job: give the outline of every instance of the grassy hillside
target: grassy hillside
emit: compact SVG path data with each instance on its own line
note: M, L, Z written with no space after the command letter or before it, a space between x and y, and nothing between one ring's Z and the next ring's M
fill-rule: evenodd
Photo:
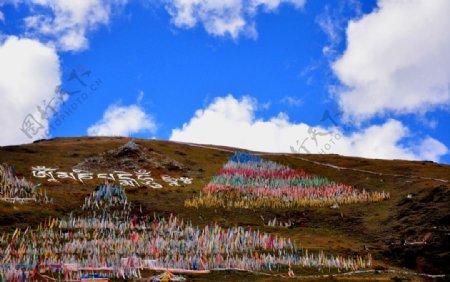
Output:
M127 188L128 198L145 212L166 215L172 213L201 226L215 222L224 227L237 225L255 228L294 239L305 248L345 255L365 254L369 251L375 259L379 269L403 267L420 272L437 274L450 272L450 166L422 161L376 160L328 155L267 154L254 152L260 156L308 173L322 176L369 191L381 191L390 192L390 200L375 203L346 205L335 209L328 208L262 209L184 208L184 201L198 194L236 149L216 146L199 146L156 140L133 140L145 148L145 152L137 155L127 151L112 158L107 157L130 140L123 138L108 138L84 137L80 138L57 138L20 146L0 147L0 161L14 165L18 175L23 176L46 187L50 198L54 199L54 205L26 204L14 204L0 201L0 231L11 231L18 227L35 226L49 216L59 217L80 209L85 197L101 182L90 181L84 184L66 179L60 183L50 183L31 176L31 168L38 165L57 168L63 171L71 171L72 167L79 165L87 167L93 172L106 172L114 170L129 170L136 166L150 170L155 179L164 174L194 178L193 184L175 188L165 185L163 189L140 188ZM235 279L252 281L256 278L250 274L215 273L211 276L196 279L212 279L217 275L223 279L232 274ZM267 221L276 217L279 221L290 221L294 224L288 228L264 226ZM423 241L427 244L403 244L408 242ZM271 279L266 277L258 277L261 281ZM361 276L360 278L383 278ZM398 275L388 275L388 279Z

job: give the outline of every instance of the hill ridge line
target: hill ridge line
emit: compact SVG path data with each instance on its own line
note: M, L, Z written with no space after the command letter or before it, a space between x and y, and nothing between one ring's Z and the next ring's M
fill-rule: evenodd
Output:
M450 181L448 180L436 178L425 177L412 175L396 174L383 173L379 172L361 169L344 167L322 162L311 160L306 158L300 157L295 154L277 153L273 153L265 152L267 153L258 152L254 152L255 155L263 156L265 155L284 156L288 156L318 165L326 166L332 168L339 170L347 170L371 174L381 176L401 177L408 178L414 178L424 180L431 180L444 183L449 183ZM204 145L186 142L171 141L176 143L188 145L190 146L216 150L221 151L233 153L237 150L233 150L222 148L217 147L214 145Z

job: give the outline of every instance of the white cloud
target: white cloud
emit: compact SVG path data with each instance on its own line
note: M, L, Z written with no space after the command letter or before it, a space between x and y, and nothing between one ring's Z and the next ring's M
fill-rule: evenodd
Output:
M0 22L4 22L5 20L5 19L4 15L2 11L0 11Z
M142 101L144 97L144 91L140 90L138 94L137 100L137 104L140 104Z
M322 30L327 36L332 45L337 44L341 41L341 34L340 36L341 31L340 29L342 28L339 20L333 17L330 13L330 9L327 5L325 8L325 12L319 15L316 19L316 21Z
M362 13L362 9L361 4L358 0L349 0L345 1L342 1L337 4L337 6L332 9L327 5L325 5L324 12L320 14L316 17L316 21L322 30L328 38L328 45L323 47L322 51L324 55L332 59L336 56L338 47L342 40L348 21L348 17L360 17Z
M218 97L204 109L198 110L188 123L184 124L181 129L177 128L172 131L170 140L197 143L223 145L267 152L291 152L291 146L296 151L303 153L309 152L314 153L336 153L344 155L358 156L371 158L400 159L429 159L437 162L440 157L449 151L441 142L429 137L417 144L413 144L408 147L401 144L402 140L410 135L408 129L397 120L389 120L381 125L374 125L350 135L346 135L338 128L311 127L303 123L291 123L286 115L282 113L267 120L258 119L254 116L258 106L255 100L249 97L243 97L240 101L229 95L225 97ZM312 138L316 138L317 144Z
M434 139L430 137L427 137L427 138L423 140L417 150L419 152L420 156L421 159L432 160L439 160L440 156L447 154L449 151L447 147L441 143Z
M169 13L172 17L172 22L175 26L183 28L191 28L195 26L199 23L203 25L206 31L210 34L217 36L230 36L234 39L238 38L242 33L248 36L256 36L254 18L259 10L262 9L267 12L274 11L283 3L287 3L292 5L297 8L303 7L306 0L174 0L172 1L166 0L166 7Z
M140 106L136 105L125 106L111 105L105 112L102 119L93 125L89 127L87 131L89 136L128 136L132 134L146 132L154 133L157 127L152 117L145 112Z
M450 104L450 96L450 35L448 29L450 22L450 0L413 0L409 1L393 0L378 0L379 8L358 20L350 22L346 30L347 42L347 47L342 56L332 65L335 73L345 87L336 91L337 99L346 116L361 120L388 113L423 113L437 107Z
M29 143L34 140L41 138L46 137L45 133L48 128L48 119L52 116L53 112L58 110L59 103L55 93L55 89L60 83L60 76L59 59L54 49L44 45L40 42L29 39L22 39L12 36L6 38L4 42L0 43L0 101L2 101L2 108L0 112L0 129L2 133L0 136L0 145L7 145L23 143ZM24 120L28 114L33 115L34 119L43 127L37 126L35 132L29 132L30 138L21 130ZM43 117L38 110L39 107L46 112ZM52 108L45 108L48 104Z
M303 100L300 98L293 96L285 96L281 101L281 102L286 104L292 107L299 107L303 105Z
M88 0L78 1L56 0L24 0L23 2L31 5L32 11L34 7L47 8L49 11L42 13L37 13L25 18L25 24L29 31L39 36L47 37L54 39L58 48L65 51L73 51L86 49L88 45L87 33L95 29L99 26L108 24L113 9L125 4L127 0Z
M430 137L421 140L408 146L401 145L402 140L408 137L412 137L408 128L399 121L393 119L389 119L383 125L373 125L356 133L343 137L342 142L338 142L333 152L345 155L359 156L369 158L394 159L426 160L439 161L440 157L449 152L446 146L440 142Z

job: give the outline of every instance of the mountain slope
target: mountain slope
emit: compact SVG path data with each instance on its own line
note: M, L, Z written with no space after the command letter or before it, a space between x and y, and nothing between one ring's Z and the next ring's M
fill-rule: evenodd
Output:
M252 153L295 169L303 169L307 173L322 176L334 181L351 185L361 190L389 192L391 196L389 200L368 204L341 205L337 210L329 207L302 207L287 209L277 209L185 208L185 201L198 194L234 152L234 148L216 146L187 144L156 140L133 139L137 147L129 148L125 146L129 140L124 138L83 137L79 138L57 138L20 146L0 147L0 161L14 165L18 174L46 187L49 198L54 200L53 206L30 203L19 205L0 201L0 228L4 231L10 231L18 227L35 226L49 216L58 217L80 209L85 199L103 179L96 179L83 183L69 179L54 183L32 176L32 167L44 166L70 172L73 168L88 169L95 174L108 173L113 170L128 171L139 169L150 170L153 178L163 184L162 189L141 186L127 187L128 198L145 213L167 215L174 214L201 226L214 222L224 227L237 225L255 228L294 239L306 248L347 255L362 254L371 252L379 267L403 266L416 271L428 273L450 273L449 263L450 259L450 166L422 161L374 160L334 155L309 155ZM192 184L170 186L161 179L166 175L175 178L180 177L193 178ZM267 222L275 218L280 222L293 222L289 228L267 227Z

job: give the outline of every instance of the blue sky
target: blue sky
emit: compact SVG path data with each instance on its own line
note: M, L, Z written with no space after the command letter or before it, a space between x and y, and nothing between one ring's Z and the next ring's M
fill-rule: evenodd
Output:
M55 1L31 1L0 2L0 72L12 78L0 80L0 97L5 104L11 105L11 113L3 113L8 121L2 128L7 133L1 145L27 143L42 137L98 135L118 135L226 145L266 151L326 152L375 158L426 159L449 163L450 134L448 128L449 109L450 61L448 55L440 52L450 47L450 36L445 23L449 21L450 7L446 1L417 1L409 3L397 0L373 1L303 1L179 0L171 2L157 1L91 0L79 5ZM19 129L29 113L43 126L40 132L33 131L27 136ZM38 106L45 109L43 101L54 103L45 116L39 115ZM334 121L320 121L326 110L333 116ZM53 89L60 83L63 96L58 96ZM416 29L426 23L431 31ZM73 78L74 70L85 85ZM63 97L58 104L54 97Z

